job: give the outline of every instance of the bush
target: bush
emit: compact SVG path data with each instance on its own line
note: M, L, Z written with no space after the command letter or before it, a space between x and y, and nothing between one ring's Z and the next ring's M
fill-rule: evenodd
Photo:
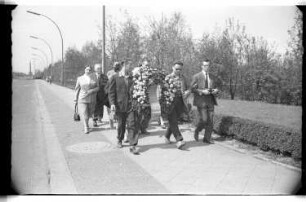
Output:
M302 137L301 132L294 129L289 128L281 126L274 124L266 123L253 120L244 119L220 114L215 114L214 119L214 130L217 134L225 136L230 136L253 145L256 145L263 150L271 150L275 152L279 152L285 155L290 155L294 158L299 159L301 158ZM195 125L198 119L197 111L193 109L193 124Z

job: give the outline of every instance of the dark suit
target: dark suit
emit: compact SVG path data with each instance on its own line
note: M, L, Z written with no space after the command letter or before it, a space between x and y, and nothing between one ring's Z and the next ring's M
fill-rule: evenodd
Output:
M94 114L94 120L102 119L103 117L104 109L104 105L108 107L110 107L109 105L107 92L105 91L105 87L107 83L108 79L106 75L105 74L101 74L98 80L97 76L98 77L99 76L95 75L96 77L98 82L99 90L97 93L96 100L96 104Z
M209 141L210 141L211 136L213 129L214 104L215 105L217 105L217 103L215 95L209 94L211 95L203 95L205 94L200 95L200 90L208 89L208 87L211 89L216 88L216 83L214 83L218 80L211 74L208 76L210 80L209 85L210 86L205 86L206 79L204 73L201 71L193 76L191 84L191 88L193 93L194 93L194 100L193 105L197 107L198 115L199 118L196 127L195 133L199 133L201 130L205 128L205 131L204 140Z
M187 111L186 105L182 95L181 93L185 92L187 89L187 85L186 78L183 76L180 77L181 83L181 92L177 94L176 95L173 102L170 107L170 111L167 117L169 122L165 136L168 139L170 139L172 132L177 142L183 140L183 138L179 130L178 125L178 119L180 118L181 114Z
M131 77L126 78L117 74L110 79L109 86L109 94L108 94L110 105L115 105L116 109L116 114L118 121L117 136L118 142L122 142L127 124L128 133L128 137L130 145L136 146L138 143L138 133L134 132L137 131L135 127L135 112L132 108L132 96L133 82Z

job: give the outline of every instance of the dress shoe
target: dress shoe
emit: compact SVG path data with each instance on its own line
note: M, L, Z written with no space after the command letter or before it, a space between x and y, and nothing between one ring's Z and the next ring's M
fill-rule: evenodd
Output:
M185 144L185 142L183 141L178 141L176 144L176 145L178 149L182 149L182 148Z
M137 146L134 146L130 147L130 152L136 155L139 154L139 148L135 147Z
M93 124L94 128L95 127L99 126L97 125L97 121L94 121Z
M145 130L140 132L142 133L140 134L145 135L149 135L151 133Z
M195 141L198 141L198 138L199 134L196 130L194 133L194 137Z
M122 142L118 142L117 144L117 148L122 148L123 146L122 147Z
M203 142L209 144L214 144L214 141L212 140L204 140L203 138Z
M164 137L165 144L171 144L171 142L168 138Z

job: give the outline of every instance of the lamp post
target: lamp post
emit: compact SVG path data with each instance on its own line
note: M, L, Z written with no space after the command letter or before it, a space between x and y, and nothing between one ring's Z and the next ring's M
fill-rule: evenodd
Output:
M102 71L104 74L105 70L106 63L105 58L105 5L103 5L102 8Z
M31 38L43 41L48 47L51 55L51 70L50 68L51 72L50 73L51 77L53 77L53 71L52 67L53 61L53 53L51 47L47 41L42 38L36 36L32 36L31 34L30 38Z
M45 52L42 51L42 50L35 47L30 47L34 50L36 50L42 53L46 59L47 63L47 67L48 66L48 62L49 63L47 55L46 56Z
M63 45L63 39L62 34L59 27L52 19L45 15L35 12L31 11L27 11L28 13L39 16L42 16L46 18L52 22L57 28L60 34L62 47L62 65L61 80L61 84L64 85L64 57L63 55L64 53L63 48L64 50Z
M32 56L35 56L42 61L43 64L44 62L47 67L47 64L45 60L39 55L32 53Z

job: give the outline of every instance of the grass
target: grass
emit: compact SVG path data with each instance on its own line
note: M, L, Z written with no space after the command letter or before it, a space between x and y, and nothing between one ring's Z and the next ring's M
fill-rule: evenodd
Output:
M256 102L236 100L230 100L218 99L218 106L215 107L215 113L253 120L274 124L291 128L301 130L302 124L302 106L292 106L276 104L272 104L260 102ZM158 113L160 109L159 104L157 101L155 88L150 88L150 100L152 104L152 108L153 112ZM193 100L192 96L190 96L188 102L192 104Z

